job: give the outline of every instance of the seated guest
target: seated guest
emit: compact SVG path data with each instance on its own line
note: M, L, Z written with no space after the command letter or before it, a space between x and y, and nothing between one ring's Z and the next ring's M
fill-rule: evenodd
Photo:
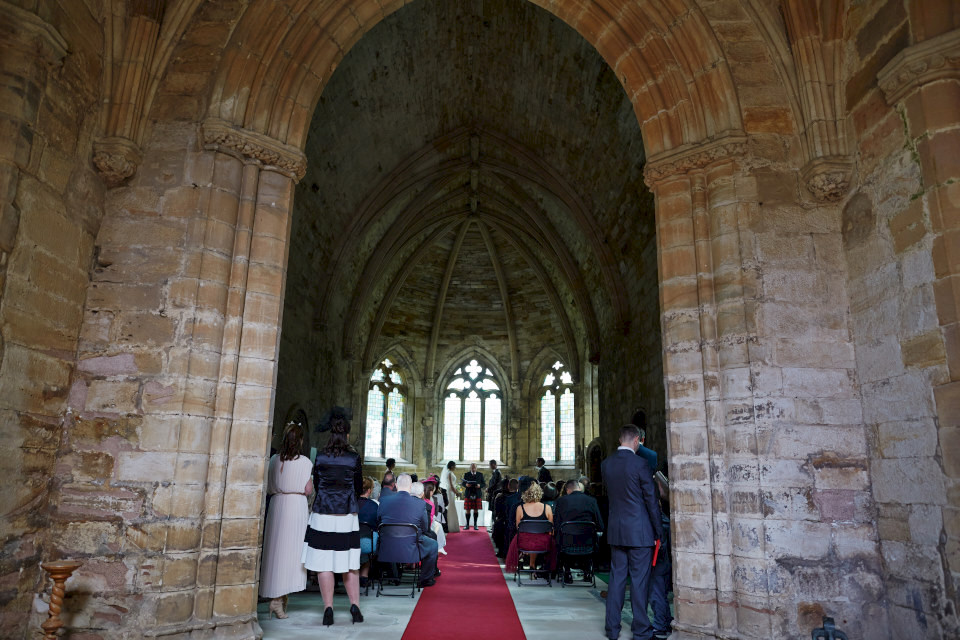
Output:
M547 484L546 488L542 489L542 497L541 501L552 509L554 508L556 499L558 495L557 491L551 484Z
M381 483L381 491L380 502L382 503L386 499L393 497L396 493L396 478L392 473L386 472Z
M377 516L379 504L371 498L375 483L371 477L363 477L362 492L359 499L358 518L359 523L368 525L373 531L373 539L361 538L361 565L359 571L360 588L366 587L368 580L370 565L369 557L377 543Z
M415 497L421 497L427 505L428 516L430 520L433 537L438 541L438 554L447 555L445 548L445 535L440 524L436 519L437 515L436 503L433 500L433 496L436 489L436 478L432 476L422 483L414 483L411 492ZM422 489L418 494L417 485L421 485ZM428 482L432 479L435 482Z
M516 493L518 485L517 479L513 479L506 479L502 482L503 486L497 495L494 502L494 513L493 540L497 550L497 556L501 558L505 557L508 545L506 535L507 524L506 507L507 498Z
M424 481L425 488L432 485L433 487L432 500L435 506L433 521L439 524L442 530L445 529L446 521L447 507L443 493L439 489L439 480L436 475L432 475Z
M509 573L517 569L519 562L519 549L541 549L548 555L544 564L549 571L554 571L556 558L554 538L551 532L541 533L519 532L511 542L506 558L506 569ZM538 483L532 483L522 495L522 504L517 507L515 514L515 519L518 524L524 520L545 520L553 523L553 515L551 507L541 502L542 496L542 490ZM531 569L536 568L536 563L539 553L530 552L529 557L529 565Z
M386 473L390 473L391 475L395 475L394 467L395 468L396 461L393 457L385 459L385 463L386 469Z
M371 482L372 486L372 492L370 498L378 503L380 498L381 490L381 485L373 476L368 477Z
M583 493L583 487L575 480L571 480L566 483L565 490L566 494L563 499L558 501L554 516L554 524L558 535L564 522L586 521L593 522L598 533L604 530L604 523L596 499ZM570 563L564 563L565 570L564 581L568 584L572 583L572 577L569 570ZM580 556L570 556L573 563L582 562L584 558ZM584 579L590 581L590 575L585 573ZM590 544L589 539L585 544Z
M438 548L437 542L425 534L430 531L430 525L425 507L422 499L415 498L410 492L413 483L410 475L403 473L396 478L396 496L381 502L378 512L378 526L382 524L414 524L420 532L419 543L421 561L420 584L421 588L433 586L435 582Z
M517 509L523 501L522 496L531 485L536 483L534 478L522 474L518 480L518 489L516 493L508 497L505 506L506 525L505 538L506 547L509 548L511 541L515 534L517 522L515 515Z

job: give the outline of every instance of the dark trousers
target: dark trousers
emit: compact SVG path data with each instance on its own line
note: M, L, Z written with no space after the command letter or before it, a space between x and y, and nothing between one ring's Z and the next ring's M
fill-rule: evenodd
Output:
M632 632L633 640L650 640L654 632L647 615L647 600L651 569L653 547L626 547L611 545L611 569L606 604L605 634L608 638L615 639L619 637L621 626L621 612L624 604L626 583L628 574L631 582L631 604L633 615Z
M425 581L433 577L436 572L438 553L438 544L436 540L425 536L420 539L421 566L420 573L420 580Z
M654 614L653 627L655 632L670 632L672 619L669 603L667 599L667 592L671 577L671 568L670 555L661 548L657 561L657 565L652 568L652 575L650 580L648 601Z

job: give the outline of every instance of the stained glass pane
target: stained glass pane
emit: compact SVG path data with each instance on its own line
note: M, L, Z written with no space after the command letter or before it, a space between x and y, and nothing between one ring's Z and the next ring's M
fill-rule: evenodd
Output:
M546 460L556 460L556 404L555 397L549 389L541 399L541 456Z
M384 395L379 389L373 388L368 391L365 448L365 455L370 456L379 457L383 455L382 446L382 431L384 404Z
M385 375L383 370L378 368L379 369L375 370L371 376L371 381L377 382L381 382L385 379Z
M402 449L402 438L404 399L398 390L395 389L389 393L388 397L387 412L387 437L384 457L400 457Z
M388 359L384 359L383 364L385 367L389 368L393 367L393 363Z
M484 378L477 386L485 391L492 391L499 390L499 386L492 379L488 378Z
M574 443L575 439L574 435L575 431L574 426L574 393L568 388L560 398L560 460L565 461L571 461L575 460Z
M444 460L459 460L461 399L455 395L452 394L446 398L444 405Z
M494 394L485 399L484 428L484 453L481 460L500 459L501 435L501 399Z
M555 377L553 373L548 373L545 377L543 382L543 386L552 386L555 381Z
M561 382L564 384L572 384L572 377L570 373L566 371L564 371L561 375Z
M396 371L390 373L390 379L392 383L398 385L402 384L402 379L398 372L394 372Z
M465 388L470 386L470 383L462 378L457 378L450 383L447 388L450 389L462 390Z
M563 368L563 366L562 362L558 361L557 361L552 365L552 369L559 370Z
M486 370L485 368L485 375L493 377L493 374L489 368L488 367Z
M479 460L481 455L481 410L482 402L476 392L471 392L465 400L464 421L464 435L463 458L465 460L472 461Z

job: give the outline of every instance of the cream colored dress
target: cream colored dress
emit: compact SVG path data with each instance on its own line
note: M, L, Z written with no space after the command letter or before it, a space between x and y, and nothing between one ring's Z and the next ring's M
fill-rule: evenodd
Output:
M447 492L447 498L448 502L446 516L449 533L455 533L460 531L458 514L456 506L457 494L456 495L457 477L453 472L446 468L444 468L441 474L440 481L440 487Z
M306 586L307 572L301 561L301 556L309 511L305 488L311 477L312 465L310 459L302 455L292 460L281 462L278 454L270 458L267 490L271 498L265 523L260 581L260 595L265 598L275 598L304 590Z

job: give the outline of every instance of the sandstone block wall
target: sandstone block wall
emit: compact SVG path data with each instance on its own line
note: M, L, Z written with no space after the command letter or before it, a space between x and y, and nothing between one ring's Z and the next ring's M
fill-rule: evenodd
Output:
M658 289L674 526L678 637L766 638L807 634L823 613L838 617L852 636L939 638L957 635L958 318L957 289L958 11L946 0L836 4L733 2L615 4L600 0L589 5L560 3L548 7L596 48L625 89L647 150L646 177L655 196ZM71 631L91 637L140 637L145 633L254 638L263 471L272 426L292 221L295 183L305 175L308 123L332 70L356 41L397 6L360 2L329 11L305 2L295 20L279 19L272 2L181 4L156 19L159 55L141 95L129 130L133 177L106 191L93 175L94 138L107 130L95 106L123 102L104 79L105 51L122 50L103 2L0 2L0 280L0 422L10 448L2 470L24 481L3 494L0 617L15 638L36 631L41 558L70 555L86 561L68 589ZM598 438L608 407L620 412L636 387L601 362L583 366L583 411ZM650 361L652 329L621 337L614 306L597 305L596 325L571 323L572 334ZM364 368L349 362L331 375L323 364L344 361L341 344L324 343L308 386L281 384L282 391L320 387L337 400L356 389ZM559 289L570 309L598 296L611 264L626 275L651 259L650 243L625 252L638 260L575 265L591 290ZM637 221L615 191L599 210L610 238L629 236ZM422 392L415 400L417 416L435 412ZM647 296L653 281L643 276L630 293ZM530 439L515 448L521 461L534 448ZM640 376L654 386L654 364ZM362 276L362 259L346 270Z

